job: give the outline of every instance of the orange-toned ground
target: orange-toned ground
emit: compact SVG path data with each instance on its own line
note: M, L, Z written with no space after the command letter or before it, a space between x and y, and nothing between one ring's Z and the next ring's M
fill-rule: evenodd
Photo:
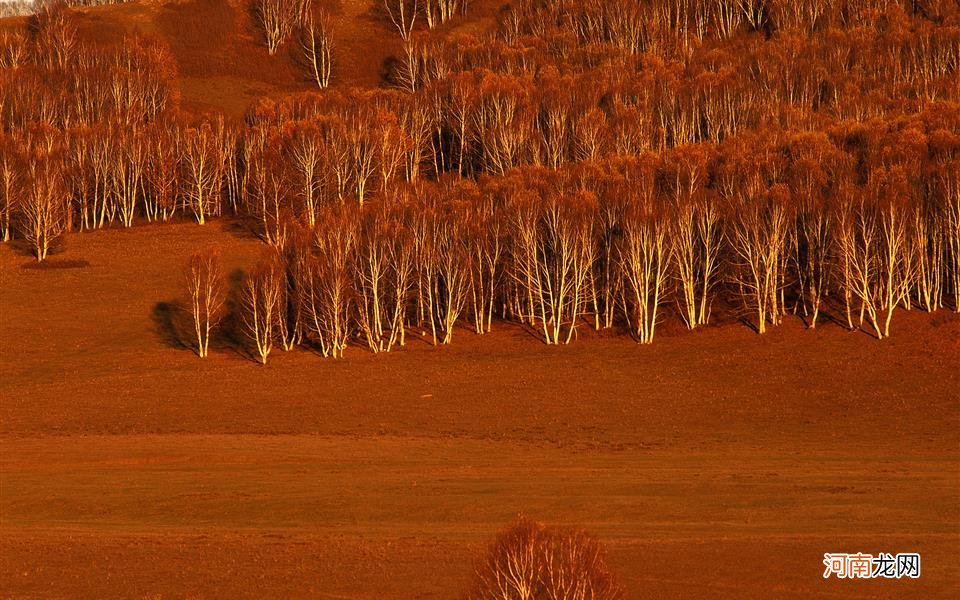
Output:
M230 270L246 267L261 250L260 243L224 223L184 224L69 235L67 249L39 270L19 247L0 246L0 518L0 596L19 598L455 598L466 584L476 551L520 512L553 523L580 524L604 540L631 598L811 598L954 597L960 577L960 316L898 312L892 338L881 342L828 323L810 332L793 318L761 338L737 322L688 334L667 322L653 346L641 347L624 338L584 334L570 347L547 347L519 327L502 323L487 337L458 330L452 346L436 349L413 335L404 350L378 357L354 347L338 362L305 351L277 352L265 368L225 346L203 361L178 344L169 326L186 258L193 251L219 245ZM921 552L923 573L919 580L853 582L821 579L823 551Z
M158 37L168 45L177 68L182 107L186 112L205 113L220 111L233 116L242 115L253 101L266 96L273 97L316 89L304 72L296 66L297 44L291 38L272 56L268 55L250 10L253 2L245 0L167 0L163 1L141 1L76 9L80 30L85 37L107 43L117 42L128 32ZM333 67L332 88L364 87L373 88L383 85L387 61L401 54L401 41L380 0L328 0L325 4L330 12L332 21ZM490 25L502 4L499 0L472 0L468 15L455 18L443 27L443 33L478 34ZM22 26L22 20L7 20L13 26Z

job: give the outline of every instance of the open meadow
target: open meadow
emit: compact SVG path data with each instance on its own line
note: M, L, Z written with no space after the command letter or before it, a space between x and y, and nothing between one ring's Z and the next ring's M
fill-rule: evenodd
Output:
M452 598L463 592L479 549L518 514L585 527L604 541L630 598L752 597L805 598L949 597L959 576L957 524L959 500L960 318L950 313L901 315L893 337L882 341L829 324L810 332L794 319L762 337L737 322L685 335L665 335L653 346L593 335L567 347L550 347L516 325L500 324L486 337L464 330L453 346L437 348L413 337L402 350L375 356L358 344L337 362L300 349L278 354L265 367L227 347L214 349L204 362L171 339L161 307L182 295L182 264L196 248L217 245L230 268L241 268L260 245L227 226L182 224L70 236L68 255L53 256L42 269L11 247L0 247L0 339L7 340L0 369L2 436L0 587L7 598L209 598L213 597ZM833 551L918 551L923 556L923 578L892 582L822 580L822 553Z

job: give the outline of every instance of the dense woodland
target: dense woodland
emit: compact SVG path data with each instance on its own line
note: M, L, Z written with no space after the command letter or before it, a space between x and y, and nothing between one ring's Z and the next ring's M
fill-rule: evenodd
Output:
M250 269L231 303L218 257L203 248L188 266L189 308L201 357L226 305L232 306L254 357L265 363L273 348L307 344L334 358L356 343L378 353L403 345L408 331L425 332L438 345L470 330L483 335L498 321L520 322L551 344L572 342L581 328L610 329L652 343L658 322L676 318L691 329L709 324L716 307L731 307L761 333L791 316L813 327L826 319L885 338L896 310L960 310L960 8L955 0L517 0L506 5L483 35L452 35L443 24L471 14L467 0L385 0L382 12L404 50L386 64L381 88L356 90L338 86L330 6L305 0L256 0L248 14L267 54L285 47L313 92L258 100L241 119L180 111L176 64L162 40L135 35L111 45L79 36L71 7L46 3L28 20L0 30L0 237L29 248L39 261L60 249L66 232L179 220L235 219L264 241L264 259Z

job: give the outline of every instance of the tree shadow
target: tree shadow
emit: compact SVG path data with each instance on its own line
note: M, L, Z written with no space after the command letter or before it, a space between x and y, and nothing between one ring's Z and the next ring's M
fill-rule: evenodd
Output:
M23 264L19 268L31 270L50 270L73 269L82 269L91 266L88 261L81 259L70 260L70 259L48 259L41 261L34 260Z
M52 257L66 252L66 235L60 235L55 238L51 239L50 244L47 250L47 258L42 261L36 261L37 254L34 245L20 237L16 237L4 243L15 252L23 256L28 257L39 264L46 262Z
M224 314L213 334L210 341L210 350L233 351L243 358L251 359L255 358L247 350L246 337L242 315L242 291L244 282L247 276L243 269L238 268L232 271L227 278L227 292L224 307Z
M237 239L250 240L263 240L262 236L258 233L256 228L257 224L253 219L241 217L236 217L225 221L223 228L226 232Z
M179 349L192 349L186 341L184 333L184 309L178 301L156 302L151 315L158 336L167 346Z

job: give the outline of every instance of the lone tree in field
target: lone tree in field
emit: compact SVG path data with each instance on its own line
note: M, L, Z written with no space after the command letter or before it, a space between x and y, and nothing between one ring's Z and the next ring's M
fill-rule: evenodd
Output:
M306 4L298 18L300 26L297 36L301 52L301 60L312 81L321 89L329 86L332 70L332 26L329 13L321 7L312 7Z
M186 274L189 298L189 307L196 336L198 357L207 357L211 332L218 324L223 315L225 292L222 270L219 257L215 254L197 254L192 255L189 261Z
M476 566L473 586L465 597L470 600L509 599L538 600L613 600L623 598L623 593L607 564L604 549L596 539L581 531L570 529L551 529L538 522L522 518L497 538Z

